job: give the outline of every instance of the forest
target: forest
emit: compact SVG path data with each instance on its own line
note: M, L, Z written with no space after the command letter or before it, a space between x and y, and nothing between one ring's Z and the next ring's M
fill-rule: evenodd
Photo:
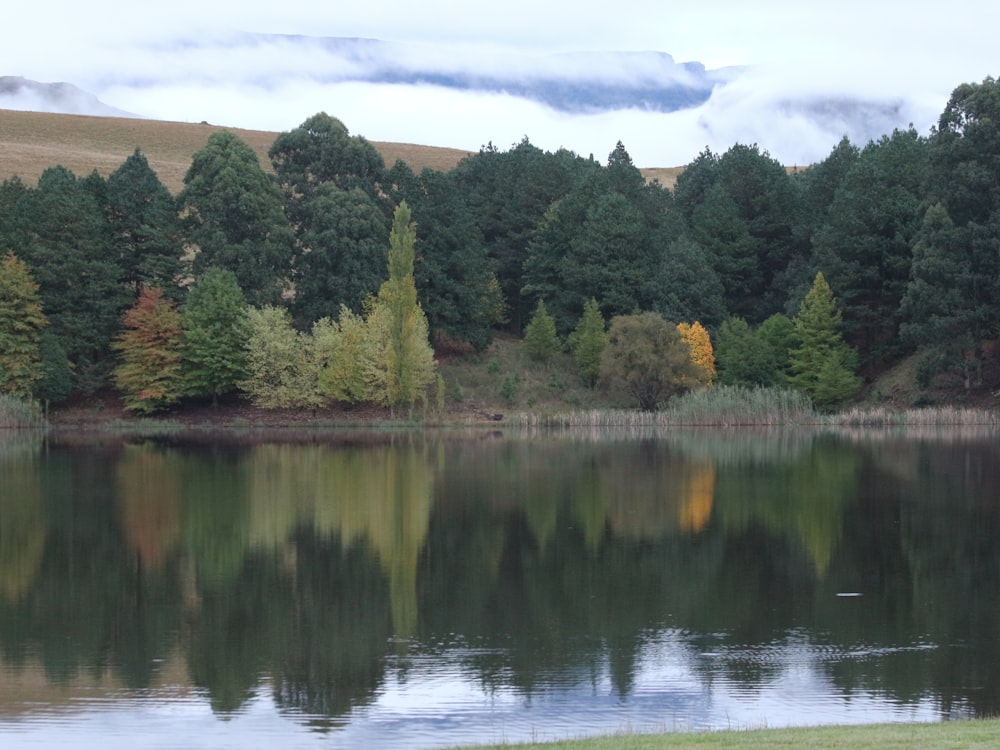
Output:
M842 404L889 367L918 352L921 382L950 377L967 388L1000 389L996 365L1000 318L1000 83L990 77L955 88L936 126L925 136L910 126L861 145L843 139L816 165L790 171L754 144L736 144L721 155L706 149L688 164L672 189L645 180L620 141L604 163L568 151L544 152L525 139L504 151L490 143L449 171L414 171L402 160L388 167L372 144L323 112L276 138L268 154L274 171L265 172L253 151L231 132L218 132L195 154L177 196L165 189L139 148L107 178L52 166L31 187L15 176L0 188L0 393L55 403L114 387L135 411L153 411L190 398L213 399L239 392L261 407L314 407L336 401L371 401L393 406L428 398L436 355L483 351L498 334L532 340L542 326L550 340L539 349L569 347L589 384L616 381L599 352L631 336L649 336L651 319L670 321L667 349L677 344L676 323L708 332L716 383L798 387L823 406ZM677 364L675 385L709 381Z

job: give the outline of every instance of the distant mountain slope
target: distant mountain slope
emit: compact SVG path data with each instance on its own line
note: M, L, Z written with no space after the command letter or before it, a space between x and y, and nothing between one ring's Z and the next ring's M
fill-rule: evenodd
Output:
M116 117L137 117L135 115L105 104L92 94L83 90L72 84L63 82L53 83L40 82L17 76L0 76L0 108L13 110Z
M277 136L276 132L226 128L216 125L169 122L157 120L86 116L6 110L0 109L0 182L18 175L26 184L34 186L45 168L61 165L82 177L95 170L105 176L117 169L136 147L141 150L166 187L176 194L183 186L183 180L195 152L205 146L211 133L223 129L230 130L254 149L263 167L270 170L267 152ZM392 166L398 158L405 161L417 172L426 167L442 170L452 169L468 152L453 149L394 143L373 142L387 164Z

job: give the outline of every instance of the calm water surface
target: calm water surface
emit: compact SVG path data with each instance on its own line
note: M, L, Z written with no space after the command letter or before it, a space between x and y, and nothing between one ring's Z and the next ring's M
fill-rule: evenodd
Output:
M394 433L288 435L279 441L48 439L0 434L0 742L1 747L170 748L424 748L634 731L950 719L1000 714L1000 438L996 432L829 433L678 430L662 434L484 432L422 436Z

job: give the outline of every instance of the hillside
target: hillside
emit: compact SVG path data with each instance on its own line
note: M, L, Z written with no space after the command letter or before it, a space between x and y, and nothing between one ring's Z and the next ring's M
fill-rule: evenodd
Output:
M264 168L270 169L267 153L278 132L248 130L205 123L198 124L139 119L30 112L0 109L0 181L19 176L27 185L34 186L43 170L60 164L82 177L95 169L105 177L116 169L138 146L167 189L176 194L183 186L183 178L196 151L204 147L211 132L224 129L234 132L257 152ZM425 168L448 171L470 152L457 149L373 141L388 167L401 159L417 172ZM642 169L644 176L671 187L682 167Z
M256 151L264 168L270 168L266 153L279 133L231 128L205 123L199 124L137 119L0 110L0 181L17 175L27 184L33 186L44 169L61 164L81 177L95 170L105 176L117 169L136 147L140 148L164 185L175 194L180 190L193 154L204 146L212 132L225 129L232 131ZM372 142L389 166L399 159L406 161L416 172L427 167L442 170L451 169L466 155L465 151L408 144Z

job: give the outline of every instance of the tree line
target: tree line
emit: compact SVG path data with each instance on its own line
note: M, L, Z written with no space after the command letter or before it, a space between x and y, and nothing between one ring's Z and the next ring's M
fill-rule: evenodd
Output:
M435 377L425 349L417 356L420 386L404 396L375 393L373 383L394 381L385 357L400 356L404 335L425 336L436 351L483 349L500 329L521 337L542 305L562 346L585 318L599 315L604 329L618 317L652 314L668 322L701 322L714 341L715 382L793 385L832 405L850 396L859 382L918 350L926 352L920 376L958 372L968 388L981 383L1000 315L1000 83L990 78L958 86L928 136L900 129L860 147L843 138L819 164L791 172L755 145L737 144L721 155L705 149L684 169L673 189L645 181L620 142L604 163L564 150L545 152L525 139L505 151L489 144L450 171L414 171L401 161L388 168L372 144L323 112L277 137L268 153L273 171L265 172L252 149L231 132L218 132L195 154L178 196L168 193L139 149L106 179L96 173L80 178L60 166L45 171L34 188L13 177L0 185L0 251L10 253L0 268L3 390L55 401L146 376L167 379L172 367L183 373L180 384L155 383L152 388L216 397L258 377L261 394L286 390L298 406L320 399L349 398L413 404ZM242 344L236 359L217 351L193 356L199 341L211 348L226 337L193 330L199 314L207 325L221 324L224 314L203 300L218 284L256 313L237 315L229 338ZM402 204L409 213L412 262L386 290L388 239ZM383 342L380 364L337 375L336 352L374 337ZM172 360L126 361L160 340L174 340ZM611 379L592 363L580 373L592 382ZM166 328L159 334L143 331L151 315ZM294 358L279 353L293 339ZM403 300L415 317L404 324Z

